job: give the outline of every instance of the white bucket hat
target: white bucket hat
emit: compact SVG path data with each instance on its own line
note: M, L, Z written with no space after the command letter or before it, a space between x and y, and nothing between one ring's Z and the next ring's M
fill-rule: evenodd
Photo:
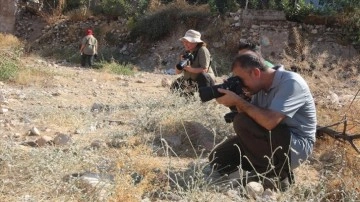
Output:
M191 29L186 32L184 37L183 37L178 40L184 41L182 40L186 40L192 43L202 43L203 41L201 40L201 36L200 32L199 32Z

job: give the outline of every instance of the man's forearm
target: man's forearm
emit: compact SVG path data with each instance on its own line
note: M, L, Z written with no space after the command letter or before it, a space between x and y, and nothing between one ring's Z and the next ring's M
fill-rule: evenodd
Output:
M186 71L193 73L200 73L204 72L205 69L206 71L206 68L194 68L190 66L188 66L184 68Z
M281 114L281 113L266 109L261 108L254 105L240 98L239 98L236 105L236 106L240 112L241 111L247 114L256 122L268 130L271 130L277 126L285 117L285 115Z

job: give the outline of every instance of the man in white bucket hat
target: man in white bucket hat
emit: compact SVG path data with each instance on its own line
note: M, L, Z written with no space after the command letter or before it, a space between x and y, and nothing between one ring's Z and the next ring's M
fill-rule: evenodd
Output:
M200 32L190 29L184 34L186 35L178 40L182 41L182 42L186 52L185 54L181 56L181 61L177 64L175 69L177 74L183 73L183 76L180 77L173 82L170 88L173 92L179 92L183 95L192 95L197 88L204 87L214 85L214 76L213 71L211 67L211 56L209 51L206 47L206 43L201 40L201 36Z

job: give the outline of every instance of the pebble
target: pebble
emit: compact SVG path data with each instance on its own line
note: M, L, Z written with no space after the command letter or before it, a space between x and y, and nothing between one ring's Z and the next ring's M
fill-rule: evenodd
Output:
M317 29L313 29L312 31L311 29L311 34L317 34L318 32L318 30Z
M31 136L39 136L40 135L40 131L35 127L32 127L29 134Z
M145 81L143 80L137 80L136 83L145 83Z
M171 84L170 80L166 78L163 78L161 82L162 87L169 87Z
M6 99L4 95L0 93L0 104L6 101Z
M4 114L8 112L8 109L6 108L0 107L0 114Z

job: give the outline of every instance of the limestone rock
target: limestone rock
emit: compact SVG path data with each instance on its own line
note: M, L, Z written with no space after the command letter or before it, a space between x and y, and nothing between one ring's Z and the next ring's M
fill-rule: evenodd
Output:
M165 78L163 78L161 82L162 87L170 87L171 83L169 79Z
M63 177L64 181L68 182L72 179L76 179L76 186L81 189L85 192L92 193L96 190L95 194L96 194L97 199L100 201L107 201L106 198L111 194L110 190L114 181L114 176L106 174L102 174L87 172L83 173L76 173Z
M175 147L181 146L182 142L181 137L178 135L173 135L169 136L163 137L164 140L166 140L166 142L170 145L168 146Z
M260 26L258 25L251 25L251 29L259 29Z
M104 142L103 142L100 140L95 140L91 142L90 148L95 149L99 149L103 147L104 146Z
M57 135L54 139L54 141L53 139L55 145L62 146L72 142L72 140L70 136L65 134L59 133L57 133Z
M264 191L264 190L263 186L260 183L256 182L250 182L245 186L247 187L245 187L248 194L248 195L254 199L255 199L259 196L263 196L262 195Z
M262 197L262 201L273 202L279 201L276 199L278 198L278 194L275 192L269 189L267 189L263 192Z
M330 102L335 105L339 105L340 104L339 97L337 94L331 91L329 91L329 95L327 96L327 100L328 98Z
M214 42L213 45L215 48L219 48L225 46L225 43L223 42Z

